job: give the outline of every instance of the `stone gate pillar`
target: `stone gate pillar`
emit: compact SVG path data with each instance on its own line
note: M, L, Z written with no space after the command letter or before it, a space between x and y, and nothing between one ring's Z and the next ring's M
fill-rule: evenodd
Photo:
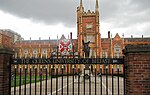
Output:
M126 79L125 85L126 83L126 89L125 91L126 95L150 95L150 45L127 45L124 51L125 57L125 62L126 66L125 69L126 77L125 81Z
M9 74L10 70L10 60L12 56L13 52L9 49L0 48L0 95L10 95L10 93L9 88L10 90L9 83L10 83L9 81L10 77L9 79L10 75L9 77L10 72Z

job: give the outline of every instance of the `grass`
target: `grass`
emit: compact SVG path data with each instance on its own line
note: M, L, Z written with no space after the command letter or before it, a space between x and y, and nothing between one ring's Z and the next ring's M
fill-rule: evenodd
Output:
M46 76L40 76L36 76L36 82L35 80L35 76L31 76L31 83L39 82L41 78L42 77L42 81L45 80L46 80ZM15 84L15 79L13 80L11 80L11 87L14 87L16 83L16 86L19 86L20 84L20 76L16 76L16 82ZM21 85L24 85L25 83L25 76L21 76ZM30 82L30 76L26 76L26 84L29 84ZM51 76L47 76L47 79L51 78L49 77Z
M15 79L11 80L11 87L14 87L16 84L16 87L20 85L20 76L16 76L16 82L15 84ZM55 74L51 76L47 76L47 80L48 79L52 78L50 77L54 78L63 76L67 76L67 74L61 75L62 74L55 75ZM46 80L46 75L41 76L37 75L39 76L36 76L36 82L39 82L41 77L42 77L42 81L45 80ZM21 85L24 85L25 83L25 76L21 76ZM26 77L26 84L29 84L30 82L30 77L28 74ZM31 76L31 83L35 83L35 76ZM72 76L74 74L68 74L68 76Z

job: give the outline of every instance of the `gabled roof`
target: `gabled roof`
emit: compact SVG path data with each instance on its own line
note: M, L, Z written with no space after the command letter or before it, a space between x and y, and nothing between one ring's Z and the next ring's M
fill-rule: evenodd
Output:
M120 40L121 39L118 33L117 33L114 38L114 40Z
M65 34L63 34L60 39L61 40L66 39L64 35Z

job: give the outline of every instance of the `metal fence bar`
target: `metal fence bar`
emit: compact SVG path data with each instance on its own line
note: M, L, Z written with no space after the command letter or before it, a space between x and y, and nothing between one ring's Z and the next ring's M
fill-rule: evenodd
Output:
M69 67L67 63L67 95L70 95L68 94L69 92L69 74L68 76L69 72Z
M114 78L113 73L114 75L113 70L114 72L113 68L113 64L112 66L112 95L114 95Z
M118 82L118 95L119 95L119 89L120 91L119 86L119 66L118 65L117 70Z
M91 73L90 75L91 71L89 67L89 95L91 95Z
M53 75L53 65L51 65L51 95L52 95L52 91L53 79L52 81L53 77L52 79Z
M96 74L97 76L96 64L94 68L95 68L95 95L97 94L96 91L97 93L96 87L97 89L96 82Z
M32 67L30 65L30 92L29 90L30 94L31 95L31 82L32 78L31 69Z
M84 70L84 77L83 75L84 81L84 95L85 95L85 67Z
M63 69L64 71L63 67L64 68L62 64L62 70L61 68L62 72L62 95L63 95Z
M56 67L56 95L58 95L58 64Z
M105 72L106 76L106 95L108 95L108 66L106 64L105 70L106 74Z
M25 64L25 71L24 84L24 95L26 95L26 82L27 70L27 66Z
M37 89L36 90L37 83L36 85L37 77L37 68L35 64L35 95L36 95Z
M47 77L48 75L47 72L48 74L47 70L48 72L47 68L48 68L46 64L46 72L44 73L46 73L45 86L45 95L47 95Z
M73 66L73 78L72 76L73 80L73 84L72 91L73 95L74 95L74 73L75 75L74 70L74 64Z
M21 95L21 83L22 79L21 75L22 77L21 67L20 65L20 69L19 74L20 72L19 77L19 95Z
M56 95L58 95L58 63L56 66ZM58 58L59 54L58 56L59 50L59 46L57 46L57 60Z
M78 95L80 95L80 66L78 66Z
M100 68L100 87L101 95L102 95L102 68Z
M15 67L14 74L15 72L14 76L15 80L14 78L14 95L16 95L16 65Z
M42 66L40 66L40 73L39 71L40 75L40 95L42 95Z

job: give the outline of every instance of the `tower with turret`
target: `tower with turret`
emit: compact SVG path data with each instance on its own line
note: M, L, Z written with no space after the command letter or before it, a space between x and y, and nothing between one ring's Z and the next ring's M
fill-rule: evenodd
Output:
M90 45L89 43L90 49L90 57L98 57L96 58L100 57L101 51L101 38L100 31L99 16L99 9L98 0L96 0L95 9L95 11L87 10L89 11L85 12L84 9L83 5L82 0L80 0L80 5L81 6L77 7L77 34L78 38L77 36L78 40L78 51L81 57L84 57L83 49L83 45L82 41L83 39L85 43L86 42L90 41Z

